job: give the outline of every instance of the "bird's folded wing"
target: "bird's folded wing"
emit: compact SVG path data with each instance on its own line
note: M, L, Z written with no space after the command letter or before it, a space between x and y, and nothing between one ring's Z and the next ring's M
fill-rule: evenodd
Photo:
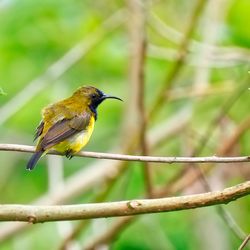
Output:
M79 116L76 116L71 119L64 119L59 121L52 126L41 140L40 143L40 147L44 150L48 149L70 137L80 132L81 131L86 129L89 124L91 115L87 113L84 114Z

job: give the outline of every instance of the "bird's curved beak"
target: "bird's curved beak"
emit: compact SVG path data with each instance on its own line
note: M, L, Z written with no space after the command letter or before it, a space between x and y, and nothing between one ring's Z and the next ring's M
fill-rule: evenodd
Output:
M117 97L105 94L102 96L102 100L109 99L116 99L122 101L124 101L122 99Z

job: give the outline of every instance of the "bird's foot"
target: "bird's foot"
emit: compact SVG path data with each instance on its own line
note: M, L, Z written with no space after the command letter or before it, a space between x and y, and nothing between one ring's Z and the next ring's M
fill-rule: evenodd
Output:
M67 150L65 154L65 156L69 159L70 159L74 156L72 150Z

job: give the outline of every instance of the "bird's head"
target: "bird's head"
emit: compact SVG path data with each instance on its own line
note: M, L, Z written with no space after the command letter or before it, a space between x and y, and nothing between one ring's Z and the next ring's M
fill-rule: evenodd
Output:
M114 96L108 95L104 93L98 89L94 87L90 86L83 86L76 90L76 92L72 95L75 97L81 99L94 111L98 106L100 104L105 100L108 99L116 99L121 101L123 100L119 98Z

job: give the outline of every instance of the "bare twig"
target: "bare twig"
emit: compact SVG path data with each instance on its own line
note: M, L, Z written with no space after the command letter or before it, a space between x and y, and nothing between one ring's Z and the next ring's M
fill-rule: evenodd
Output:
M52 221L77 220L83 219L122 216L135 215L149 213L167 212L191 209L202 207L228 203L250 194L250 181L248 181L225 189L221 191L216 191L200 194L177 197L153 199L132 200L115 202L97 203L77 205L46 206L18 205L0 205L0 221L25 221L33 223Z
M246 233L244 231L237 222L229 211L224 208L224 207L220 205L216 207L216 210L218 214L219 214L221 218L225 223L227 226L236 237L241 240L242 238L243 240L246 236ZM211 191L211 186L210 189Z
M250 239L250 234L249 234L242 243L238 249L239 250L243 250L248 243Z
M125 161L151 162L164 163L171 163L169 164L176 163L227 163L246 162L250 162L250 156L225 157L214 156L200 157L169 157L147 156L132 155L120 154L105 153L97 152L93 152L85 151L77 154L74 156L102 159L118 160ZM10 144L0 144L0 151L7 151L28 152L32 153L35 152L35 147L31 146L24 145ZM62 155L55 151L49 151L48 154Z

